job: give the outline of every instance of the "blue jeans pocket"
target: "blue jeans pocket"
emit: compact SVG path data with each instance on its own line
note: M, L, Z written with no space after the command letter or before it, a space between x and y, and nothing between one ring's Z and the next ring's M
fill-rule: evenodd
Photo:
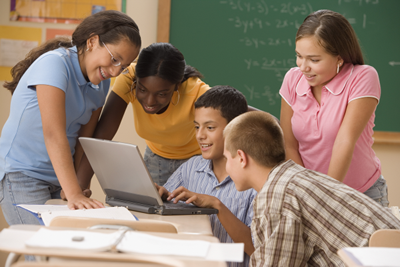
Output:
M382 174L375 183L366 191L363 193L384 207L388 207L389 203L388 198L388 193L386 181L383 177Z
M0 182L0 204L1 204L4 198L4 194L3 189L4 189L3 184L5 179L3 179L6 177L3 177L3 178Z

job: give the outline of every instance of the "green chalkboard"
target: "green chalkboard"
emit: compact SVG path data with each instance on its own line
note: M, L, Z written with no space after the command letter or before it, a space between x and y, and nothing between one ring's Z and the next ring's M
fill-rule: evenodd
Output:
M170 41L184 54L187 64L194 66L204 74L204 80L210 85L231 85L244 93L250 105L270 112L279 118L280 112L280 97L278 93L284 76L288 69L295 66L295 37L298 27L309 13L321 9L329 9L343 14L350 22L358 35L363 51L366 63L376 68L379 73L382 91L381 100L377 109L374 130L400 132L400 86L398 81L400 74L400 0L322 0L300 1L259 0L255 1L233 0L171 0Z

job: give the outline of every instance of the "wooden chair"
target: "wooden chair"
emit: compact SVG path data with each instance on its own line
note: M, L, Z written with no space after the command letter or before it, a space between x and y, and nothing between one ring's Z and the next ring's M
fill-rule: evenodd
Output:
M394 229L381 229L379 230L378 230L372 234L369 240L369 246L372 247L383 247L396 248L400 248L400 230Z
M51 221L49 226L61 227L80 228L111 228L128 227L134 230L140 231L153 232L174 233L178 232L176 227L172 223L161 221L152 220L146 219L142 219L138 221L119 220L107 219L88 218L78 217L74 217L60 216L55 218Z

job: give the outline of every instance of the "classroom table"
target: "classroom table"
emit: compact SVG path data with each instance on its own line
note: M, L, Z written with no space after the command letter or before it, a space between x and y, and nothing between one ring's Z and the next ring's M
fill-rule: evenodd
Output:
M177 228L178 234L185 234L206 235L211 236L213 235L210 222L208 215L166 215L150 214L134 211L130 211L139 219L147 219L163 221L171 223ZM60 199L51 199L44 204L53 205L66 205L68 201L64 201Z
M207 265L207 267L225 267L226 263L222 261L209 261L199 258L179 256L167 256L149 255L130 253L102 252L81 251L66 249L53 249L33 248L25 246L25 242L39 229L46 226L32 225L15 225L3 230L0 234L0 250L12 253L38 256L42 256L41 259L45 261L49 260L56 261L74 260L72 266L80 266L75 261L104 262L110 262L111 266L113 262L138 263L168 264L160 266L192 266L194 267ZM202 235L198 235L180 234L160 233L146 232L149 234L161 237L190 240L202 240L218 244L219 240L215 237ZM58 227L47 227L47 229L56 230L77 230L72 228ZM113 230L96 230L104 232ZM10 231L3 231L5 230L12 230Z

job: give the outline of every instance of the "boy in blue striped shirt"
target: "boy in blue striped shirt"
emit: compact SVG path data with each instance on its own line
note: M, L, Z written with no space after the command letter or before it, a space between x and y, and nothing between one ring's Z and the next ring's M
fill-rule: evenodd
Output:
M178 168L163 187L157 186L160 194L163 199L178 201L182 200L200 207L206 207L218 209L218 214L209 215L213 233L221 242L236 243L245 243L245 253L243 263L230 263L229 266L248 266L249 256L254 252L250 228L253 212L251 204L257 192L252 189L241 192L237 191L234 183L225 170L226 159L223 154L224 150L224 144L223 131L226 125L234 118L248 110L247 101L241 92L229 86L214 86L201 96L195 103L195 113L194 126L196 130L196 137L202 152L202 156L194 156Z

